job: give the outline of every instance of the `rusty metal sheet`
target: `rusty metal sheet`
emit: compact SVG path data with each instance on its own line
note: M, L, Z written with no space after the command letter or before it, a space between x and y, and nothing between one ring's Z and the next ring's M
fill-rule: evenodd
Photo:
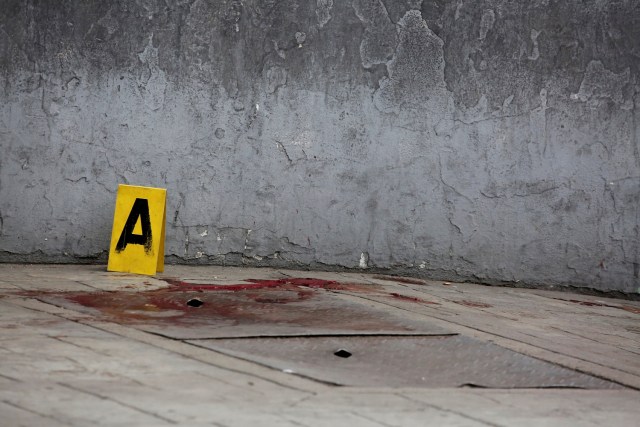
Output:
M346 290L353 292L371 292L377 290L375 286L359 284L348 284L312 279L289 279L281 280L256 281L236 285L188 284L177 282L168 288L143 292L76 292L39 294L38 299L82 312L101 313L109 320L175 339L189 339L239 337L334 335L444 335L452 333L425 321L404 318L389 310L384 310L362 303L347 301L335 292Z
M533 358L492 344L461 336L417 337L313 337L201 340L189 341L193 344L272 367L280 370L336 385L386 387L425 387L432 388L465 386L495 388L565 388L609 389L624 388L617 384Z

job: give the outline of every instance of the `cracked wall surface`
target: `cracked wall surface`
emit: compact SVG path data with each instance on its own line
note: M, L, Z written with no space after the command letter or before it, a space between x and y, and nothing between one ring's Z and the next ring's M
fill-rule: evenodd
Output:
M119 183L165 187L168 191L166 254L175 262L381 269L429 277L552 286L565 285L640 293L640 5L637 1L379 0L270 0L62 1L58 2L3 0L0 19L0 261L89 261L106 259L116 188Z

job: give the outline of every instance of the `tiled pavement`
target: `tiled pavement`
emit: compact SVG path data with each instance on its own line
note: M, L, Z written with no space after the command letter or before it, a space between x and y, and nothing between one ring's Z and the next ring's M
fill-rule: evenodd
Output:
M102 266L0 265L0 426L186 425L369 426L566 426L640 426L640 302L565 293L406 279L360 273L339 273L243 268L168 266L166 272L153 278L108 272ZM353 354L348 359L332 355L339 346ZM196 298L204 305L192 308L185 303Z

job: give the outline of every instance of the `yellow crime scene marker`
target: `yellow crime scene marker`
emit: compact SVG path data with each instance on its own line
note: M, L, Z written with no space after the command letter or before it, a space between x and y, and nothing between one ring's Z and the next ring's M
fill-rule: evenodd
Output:
M164 270L164 252L166 209L166 189L126 185L120 184L117 193L107 271L123 272L152 275Z

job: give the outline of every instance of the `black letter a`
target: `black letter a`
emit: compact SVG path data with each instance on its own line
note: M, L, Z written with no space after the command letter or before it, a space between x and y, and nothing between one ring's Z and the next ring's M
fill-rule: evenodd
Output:
M148 203L147 199L136 198L130 213L115 248L116 252L120 252L125 249L128 244L133 244L144 245L146 254L150 252L152 244L152 233L150 223L150 219ZM133 234L134 228L138 220L140 217L142 233L141 235Z

